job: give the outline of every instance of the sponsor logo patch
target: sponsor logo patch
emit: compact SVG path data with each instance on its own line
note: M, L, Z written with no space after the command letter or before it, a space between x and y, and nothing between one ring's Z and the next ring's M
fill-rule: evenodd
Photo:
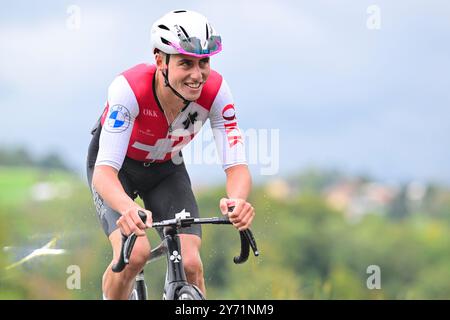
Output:
M243 140L240 131L237 126L235 109L233 104L229 104L224 107L222 111L222 115L223 119L227 121L224 125L227 135L227 137L230 148L234 146L239 143L243 145Z
M121 105L115 105L110 108L108 117L106 118L104 129L109 132L116 133L124 131L129 127L130 123L130 113L127 108Z

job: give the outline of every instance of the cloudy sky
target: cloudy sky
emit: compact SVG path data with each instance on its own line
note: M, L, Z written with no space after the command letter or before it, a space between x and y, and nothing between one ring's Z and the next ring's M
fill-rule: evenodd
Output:
M0 13L0 107L4 116L0 132L0 146L26 146L37 155L53 150L60 152L71 166L82 172L90 136L89 131L101 112L109 85L115 75L141 62L153 62L150 46L150 26L159 17L171 9L193 9L206 15L223 38L224 51L212 59L212 66L226 78L232 90L241 127L247 135L253 151L251 170L256 179L285 175L305 167L337 168L354 173L368 173L382 180L401 181L413 179L450 183L450 40L450 3L445 1L202 1L148 1L141 1L16 1L3 4ZM203 162L189 164L192 179L201 183L221 181L224 177L220 166ZM192 145L185 153L195 152Z

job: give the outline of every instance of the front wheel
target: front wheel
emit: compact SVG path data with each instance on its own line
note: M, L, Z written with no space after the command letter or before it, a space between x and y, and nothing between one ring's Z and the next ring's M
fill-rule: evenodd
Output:
M192 285L186 285L188 286L184 286L177 292L176 299L177 300L206 300L201 292L196 286Z

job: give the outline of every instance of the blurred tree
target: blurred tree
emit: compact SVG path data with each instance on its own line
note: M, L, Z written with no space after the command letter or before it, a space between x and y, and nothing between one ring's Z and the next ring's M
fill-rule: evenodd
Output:
M407 195L407 186L403 185L400 190L398 194L392 202L389 209L388 210L388 216L394 220L398 220L406 218L409 214L409 211Z
M43 158L37 161L36 162L36 166L37 166L44 169L50 169L59 170L70 171L69 167L65 161L55 152L51 152L43 157Z
M22 147L18 147L20 148L8 149L0 149L0 165L3 166L30 166L33 164L33 160L29 152L24 148Z
M67 163L57 152L53 151L48 153L39 159L35 159L26 148L22 147L16 148L6 148L0 149L0 166L11 167L36 167L44 169L51 169L56 170L71 171L70 167Z

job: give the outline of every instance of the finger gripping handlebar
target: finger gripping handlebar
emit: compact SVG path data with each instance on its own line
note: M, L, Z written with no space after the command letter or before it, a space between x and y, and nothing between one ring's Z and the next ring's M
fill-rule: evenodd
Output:
M112 271L117 273L122 271L129 262L129 259L135 243L137 238L137 237L134 233L129 236L128 237L122 234L122 243L119 260L112 267ZM146 221L147 217L146 213L140 210L139 209L138 214L144 224Z
M233 260L235 264L241 264L247 261L249 256L250 248L251 247L253 251L255 256L258 256L259 254L256 244L256 242L250 229L249 229L244 230L239 232L240 236L241 244L241 251L239 256L234 256ZM232 206L228 207L228 212L232 212L234 210L235 206Z

